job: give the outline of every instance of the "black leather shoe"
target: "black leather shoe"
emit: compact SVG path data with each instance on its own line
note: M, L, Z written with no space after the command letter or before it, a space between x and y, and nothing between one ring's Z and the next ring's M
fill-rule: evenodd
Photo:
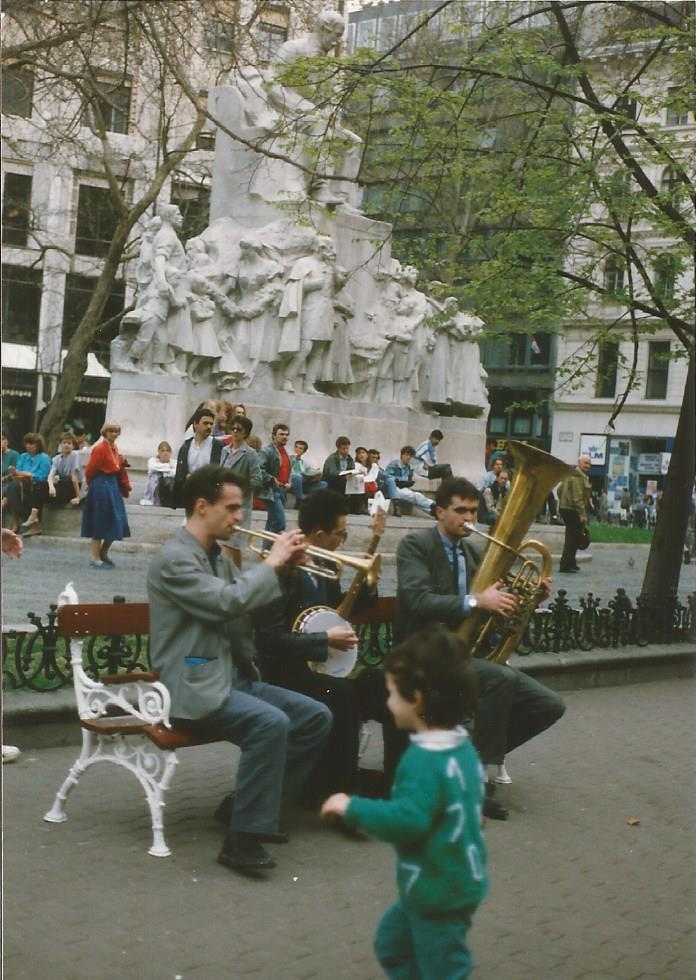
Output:
M569 568L560 567L559 572L564 574L567 573L575 573L579 571L579 569L577 568Z
M216 820L225 826L229 825L234 806L234 794L228 794L223 799L214 814ZM275 833L255 833L248 836L253 836L260 842L278 844L285 844L289 842L289 835L285 832L279 831Z
M260 871L274 868L277 864L265 850L256 835L239 832L228 835L218 856L218 863L235 870L248 871Z
M482 809L483 815L490 819L499 820L507 820L509 813L508 809L495 798L495 784L490 781L486 783L485 795Z

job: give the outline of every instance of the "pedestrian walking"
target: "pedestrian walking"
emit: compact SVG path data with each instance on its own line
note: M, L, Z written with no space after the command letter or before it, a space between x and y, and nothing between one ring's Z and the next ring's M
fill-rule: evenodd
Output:
M576 554L582 543L582 536L588 522L588 514L591 507L591 484L588 475L591 465L590 456L582 455L578 459L576 470L563 480L559 489L559 505L560 513L565 525L565 536L564 547L560 562L560 573L570 573L580 571L576 559Z
M91 539L91 567L98 570L112 569L114 565L108 554L113 541L131 537L123 499L128 497L131 487L127 471L127 461L120 454L116 445L116 440L122 431L118 423L106 422L101 430L101 439L95 444L85 468L85 477L88 487L82 514L81 536Z

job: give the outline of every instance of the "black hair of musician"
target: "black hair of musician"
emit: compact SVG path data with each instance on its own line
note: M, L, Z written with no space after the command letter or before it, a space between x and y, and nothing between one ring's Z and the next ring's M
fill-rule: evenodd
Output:
M230 423L230 429L238 425L242 428L245 438L248 437L252 430L253 426L253 422L247 416L233 416Z
M411 445L406 445L401 447L400 451L400 455L407 453L414 457L415 453L415 448Z
M286 431L289 433L290 429L287 423L281 423L277 423L273 425L272 432L272 436L275 437L278 431Z
M248 481L227 468L211 464L202 467L190 475L184 484L183 495L186 516L190 517L194 512L196 501L202 498L212 505L220 499L222 487L227 484L237 486L244 494L249 488Z
M438 429L433 429L430 434L430 438L434 437L442 441L444 438L442 431Z
M391 676L400 695L411 704L419 693L422 699L421 716L430 727L452 728L471 720L475 713L478 690L477 678L466 645L456 634L441 627L421 631L392 649L384 659L384 672Z
M458 497L464 500L478 500L480 496L480 492L475 485L465 478L461 477L450 477L443 480L435 495L435 506L445 509L450 505L454 497Z
M298 524L303 533L307 535L319 530L329 534L335 529L339 517L349 513L349 502L343 495L332 490L327 489L315 491L305 498L298 510Z
M208 417L215 419L215 414L212 409L206 408L199 408L192 415L188 425L195 425L203 419L203 418Z

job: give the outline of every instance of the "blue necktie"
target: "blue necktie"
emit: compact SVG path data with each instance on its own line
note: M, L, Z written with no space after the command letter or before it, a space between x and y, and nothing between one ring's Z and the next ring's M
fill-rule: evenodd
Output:
M459 564L458 549L455 544L452 549L452 562L453 580L454 594L459 595Z

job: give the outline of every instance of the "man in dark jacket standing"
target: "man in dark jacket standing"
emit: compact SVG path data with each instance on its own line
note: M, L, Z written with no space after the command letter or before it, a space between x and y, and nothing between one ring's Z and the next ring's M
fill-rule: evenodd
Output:
M211 409L201 408L196 411L191 420L194 435L184 441L178 452L173 492L174 507L184 507L183 491L187 478L194 472L206 465L220 463L223 445L221 441L213 437L212 433L215 417Z
M572 573L580 570L575 558L580 544L583 530L588 521L588 512L591 506L591 483L587 475L591 467L591 460L589 456L583 455L578 458L576 470L563 480L559 489L559 505L560 513L565 525L565 541L559 569L561 573Z
M285 506L286 493L291 487L291 460L285 448L289 437L289 427L283 423L277 423L273 426L271 442L260 450L258 457L263 479L263 489L256 495L267 503L267 518L265 530L275 533L280 533L286 529Z

